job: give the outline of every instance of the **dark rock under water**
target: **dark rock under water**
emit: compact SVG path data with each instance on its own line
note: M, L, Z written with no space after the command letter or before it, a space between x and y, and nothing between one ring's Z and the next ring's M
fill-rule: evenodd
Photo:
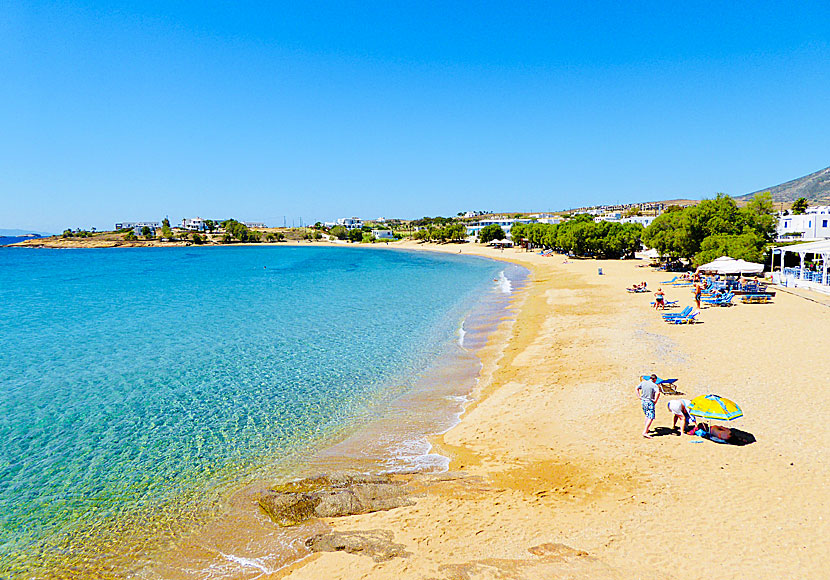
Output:
M403 482L394 481L389 475L366 475L354 473L338 473L299 480L275 487L260 496L258 503L274 522L281 526L290 526L297 525L313 518L336 517L362 514L391 509L413 504Z

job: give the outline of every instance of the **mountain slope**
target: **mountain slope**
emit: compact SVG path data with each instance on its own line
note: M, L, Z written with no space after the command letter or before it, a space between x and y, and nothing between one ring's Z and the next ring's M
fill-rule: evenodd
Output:
M825 205L830 204L830 167L829 167L803 177L772 187L762 189L756 192L734 198L739 201L750 201L756 193L770 191L775 203L791 203L800 197L804 197L813 204Z

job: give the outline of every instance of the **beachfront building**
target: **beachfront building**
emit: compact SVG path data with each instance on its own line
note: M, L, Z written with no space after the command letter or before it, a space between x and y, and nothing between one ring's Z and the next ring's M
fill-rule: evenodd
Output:
M392 230L384 229L383 230L379 229L373 229L371 232L373 238L377 240L391 240L395 239L395 237Z
M247 228L256 229L263 229L267 227L265 223L259 222L242 222Z
M825 293L830 294L830 239L779 247L773 249L772 258L773 282L788 287L801 287ZM798 254L800 263L798 267L790 268L784 266L786 253ZM780 266L778 271L775 270L776 256L780 256Z
M155 222L144 221L142 222L121 222L115 224L115 230L132 229L135 235L142 235L142 232L145 227L149 228L152 234L155 235L156 229L160 228L160 222Z
M361 229L363 226L362 220L356 217L349 218L338 218L336 221L336 225L340 225L344 227L349 230L357 229Z
M519 223L525 224L534 221L530 219L508 218L505 216L496 216L492 218L487 218L473 224L467 225L467 236L477 238L481 229L489 225L499 225L507 237L510 238L510 231L513 225Z
M805 240L820 240L830 238L830 206L813 206L808 208L804 214L796 215L781 215L778 220L777 233L779 241L794 238Z

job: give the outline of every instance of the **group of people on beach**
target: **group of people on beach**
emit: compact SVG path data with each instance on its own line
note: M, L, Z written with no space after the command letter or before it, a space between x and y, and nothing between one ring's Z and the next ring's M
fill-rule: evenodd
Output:
M719 443L731 443L736 436L732 429L716 425L709 425L703 422L698 423L693 415L689 412L690 400L686 399L674 399L668 402L667 407L673 418L672 430L679 434L677 424L681 419L683 423L682 433L698 436ZM656 375L652 374L648 379L645 379L635 388L640 399L645 417L645 425L642 437L649 439L653 438L650 432L652 424L656 416L656 404L660 398L661 394Z

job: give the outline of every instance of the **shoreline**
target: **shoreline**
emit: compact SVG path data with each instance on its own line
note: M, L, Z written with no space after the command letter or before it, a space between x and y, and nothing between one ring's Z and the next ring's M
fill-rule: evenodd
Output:
M312 520L294 527L275 530L270 519L262 520L261 507L256 507L267 490L291 481L343 474L389 475L397 481L422 482L447 472L450 458L439 445L441 437L458 424L480 385L482 336L488 344L492 335L513 321L512 310L527 284L530 271L519 265L509 280L520 285L507 293L494 290L481 295L465 308L459 331L467 324L466 339L471 344L463 344L465 336L457 336L429 366L420 372L412 388L405 393L394 396L383 411L364 422L349 428L308 455L290 462L280 469L282 475L272 479L247 483L227 496L228 511L212 522L207 529L189 534L153 566L164 578L186 578L182 570L209 570L219 578L249 578L248 569L273 572L296 565L311 555L303 546L305 541L330 529L323 523ZM221 554L222 558L211 557L210 553ZM214 526L223 529L220 533L213 531ZM409 252L413 248L398 248ZM475 360L475 369L469 366Z
M665 325L648 305L652 294L630 295L623 290L634 281L646 280L656 288L666 275L637 267L641 261L564 260L560 255L547 258L517 250L500 251L467 245L465 252L519 263L532 271L512 328L496 331L482 351L483 367L475 399L467 406L459 424L436 439L436 448L450 457L451 480L426 485L409 508L324 520L337 533L358 534L382 530L407 553L380 563L362 553L322 552L263 578L437 578L661 578L671 573L694 578L823 577L827 572L825 541L830 525L821 517L829 503L825 482L830 473L826 451L830 433L814 403L821 387L811 376L830 376L830 363L809 353L830 352L825 330L830 318L824 307L787 294L776 298L775 305L704 309L699 325ZM757 442L745 447L719 445L693 437L659 436L649 441L640 437L643 416L634 392L638 375L647 372L679 378L678 386L690 397L713 391L740 402L746 416L728 425L754 433ZM656 426L671 425L665 395L658 404ZM669 298L689 302L688 289L668 288ZM810 443L793 436L802 423L810 426ZM457 253L458 248L424 245L410 249ZM718 509L712 518L701 517L701 509ZM730 538L728 553L723 553L723 537Z

